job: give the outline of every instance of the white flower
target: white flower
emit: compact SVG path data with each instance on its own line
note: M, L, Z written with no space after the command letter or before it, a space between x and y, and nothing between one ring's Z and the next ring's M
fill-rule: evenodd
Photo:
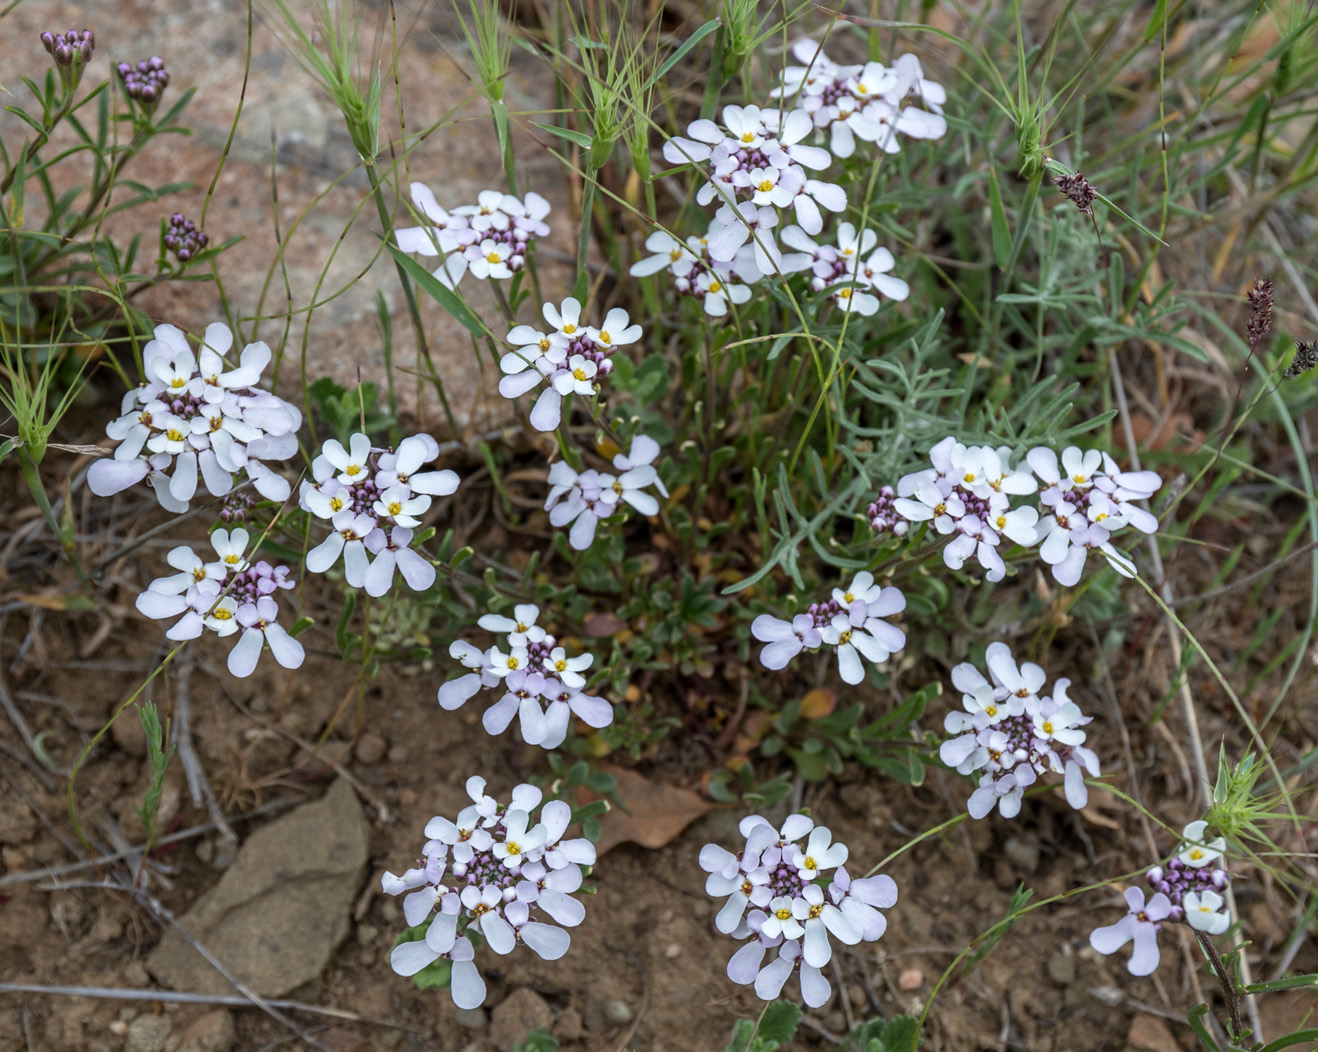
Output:
M536 625L540 608L532 604L519 604L514 606L513 617L509 618L498 614L485 614L479 618L478 625L488 631L508 633L508 643L510 647L526 647L528 642L537 643L545 639L546 634L544 629Z
M375 556L365 573L364 586L369 596L378 597L387 594L393 586L394 572L398 571L411 589L420 592L428 590L434 583L437 571L432 563L410 547L414 531L402 525L393 527L387 535L383 529L373 530L366 538L365 545Z
M1185 920L1193 929L1213 935L1223 934L1231 924L1230 912L1222 910L1224 898L1212 889L1206 889L1201 893L1187 891L1182 898L1181 905L1185 915Z
M1182 835L1185 842L1179 846L1177 857L1183 865L1193 868L1201 868L1209 865L1221 857L1226 848L1226 840L1220 836L1210 840L1204 839L1207 828L1207 821L1200 820L1188 824L1184 829Z
M267 596L262 596L253 603L247 603L236 610L235 619L243 628L241 637L230 653L227 664L231 674L242 679L253 673L264 646L268 644L272 654L280 665L287 669L296 669L302 665L305 656L303 646L277 623L278 610L274 600Z
M548 834L543 824L529 825L530 819L526 812L518 810L509 810L504 815L504 826L505 840L493 843L491 850L495 858L499 859L507 868L512 869L519 867L530 852L534 852L544 844Z
M803 957L806 963L816 968L823 968L831 958L831 948L828 938L829 932L846 945L855 945L861 941L861 933L843 913L833 904L825 901L824 891L818 884L809 884L802 890L802 897L810 908L804 922Z
M772 900L769 906L768 915L761 928L761 933L770 938L781 936L786 939L799 939L804 933L805 929L800 922L808 918L810 911L810 906L804 899L781 896Z
M645 243L645 248L653 254L636 262L630 267L629 272L632 276L649 276L667 268L674 276L682 277L689 273L699 261L699 257L684 243L663 230L657 230L648 236Z
M370 471L367 459L371 451L370 439L364 433L354 433L350 439L349 449L345 450L341 443L336 439L328 439L322 448L322 455L339 473L337 480L346 487L362 481L369 477Z
M602 348L610 349L635 343L642 335L641 325L631 324L628 313L621 308L613 308L607 314L601 327L588 329L589 338Z
M832 843L831 831L826 827L816 826L811 832L805 848L795 847L789 857L790 864L795 867L801 879L808 882L818 879L822 871L832 869L845 863L848 857L848 849L844 843Z
M567 361L566 368L556 373L553 380L553 386L560 395L577 394L589 396L594 394L596 386L594 380L598 367L593 360L586 359L583 355L575 354Z
M511 278L512 274L508 261L511 254L511 247L506 243L486 238L479 246L473 245L467 248L464 253L470 273L479 280Z
M593 655L585 654L569 659L563 647L554 647L545 661L545 671L559 679L566 687L578 690L584 686L586 679L578 673L584 669L589 668L593 661Z
M760 653L760 661L767 669L778 670L782 668L803 649L815 649L823 643L822 635L814 624L814 619L806 614L797 615L790 623L763 613L753 621L751 628L752 635L757 639L768 644Z

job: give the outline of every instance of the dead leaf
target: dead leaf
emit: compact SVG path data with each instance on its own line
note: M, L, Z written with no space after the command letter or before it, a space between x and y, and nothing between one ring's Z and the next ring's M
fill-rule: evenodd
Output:
M619 843L632 842L651 849L661 848L673 839L694 820L718 806L692 791L648 780L632 770L601 764L598 769L617 778L617 796L631 813L626 814L616 807L601 817L601 837L596 846L597 856L602 856ZM582 792L582 802L597 798L597 794Z
M612 636L626 628L628 624L615 614L608 612L591 612L584 618L583 633L586 637L600 638Z
M836 696L833 691L823 687L813 689L806 694L802 700L800 713L802 718L809 720L819 719L828 716L834 711L836 704Z

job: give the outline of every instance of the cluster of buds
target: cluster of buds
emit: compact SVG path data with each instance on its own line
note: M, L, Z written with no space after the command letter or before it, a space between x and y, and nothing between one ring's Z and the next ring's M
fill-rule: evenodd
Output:
M874 533L881 535L886 532L891 532L894 536L903 537L909 532L910 524L895 508L896 491L891 486L885 485L880 488L877 498L867 506L867 515Z
M1247 293L1247 300L1250 306L1251 312L1247 325L1247 336L1251 349L1255 348L1270 330L1274 301L1273 286L1271 280L1257 279Z
M767 668L778 671L803 650L815 650L825 645L836 650L841 678L850 685L860 684L865 676L861 655L878 666L905 646L905 632L885 619L904 611L906 604L905 596L897 587L880 587L867 570L857 574L848 589L835 588L829 600L810 604L805 613L796 615L790 622L765 614L758 616L751 625L752 636L767 644L760 653L760 661Z
M627 454L619 452L612 460L617 475L590 469L579 473L565 461L558 461L551 466L548 477L551 489L545 504L552 525L559 528L572 524L568 541L575 550L586 550L593 542L598 521L624 510L620 502L625 502L643 515L650 516L658 514L659 504L654 496L643 491L651 485L666 499L668 493L653 464L660 451L658 442L646 435L636 435Z
M41 33L40 38L45 50L51 55L57 66L67 68L81 67L91 60L94 48L94 34L89 30L76 31L70 30L65 33L52 33L48 31Z
M134 66L126 62L119 63L116 68L126 95L140 104L145 111L152 111L159 102L170 79L163 60L156 55L149 59L143 60Z
M1160 956L1156 938L1163 921L1183 922L1205 937L1222 934L1230 927L1231 919L1222 894L1230 880L1228 873L1217 864L1227 847L1224 838L1206 839L1207 822L1200 820L1185 826L1176 854L1166 866L1154 865L1145 876L1153 895L1146 900L1145 892L1139 887L1128 888L1124 893L1129 912L1116 924L1095 929L1090 936L1090 945L1101 954L1110 955L1129 942L1133 942L1133 951L1127 965L1130 974L1144 977L1156 970Z
M937 533L952 538L942 552L947 567L959 570L972 555L986 569L989 582L1002 581L1007 569L1001 553L1004 539L1024 547L1038 546L1040 558L1050 566L1054 578L1063 585L1074 585L1079 579L1089 552L1097 549L1120 575L1134 577L1135 565L1111 544L1112 534L1129 525L1147 534L1157 531L1157 519L1137 502L1146 501L1161 485L1161 477L1154 471L1123 472L1107 452L1067 447L1060 456L1048 447L1036 447L1025 457L1029 470L1010 467L1012 453L1008 447L967 447L950 435L930 449L931 468L900 477L893 497L882 494L870 507L870 521L875 532L906 536L914 523L928 522ZM1038 493L1038 506L1013 506L1014 499Z
M846 210L846 191L840 186L807 176L807 169L819 172L829 167L833 159L827 150L802 143L813 127L810 117L799 109L785 114L778 110L730 105L723 109L721 126L710 119L698 119L687 128L690 138L678 137L666 141L662 153L671 164L708 163L707 181L697 193L697 202L705 207L717 198L725 203L725 236L710 242L710 254L716 261L730 261L751 236L751 227L726 207L728 202L743 202L777 211L792 206L798 224L812 235L822 231L821 207L835 213ZM768 223L763 225L756 240L765 241Z
M551 750L564 742L572 715L596 730L612 723L613 709L607 700L582 692L587 680L581 673L593 664L593 654L569 657L565 649L536 622L540 610L534 604L515 605L513 618L491 613L482 616L477 624L488 631L506 633L506 652L495 645L483 651L464 640L454 640L448 653L470 671L445 683L438 691L438 701L443 710L456 710L482 689L499 693L498 699L484 712L482 723L488 734L500 735L517 715L524 742Z
M919 59L911 53L900 56L890 68L874 61L863 65L842 65L832 61L812 39L800 39L792 48L793 56L804 65L784 68L781 85L771 93L808 116L819 133L828 132L831 152L839 158L848 158L854 153L856 139L874 143L887 153L900 151L899 135L917 139L940 139L946 132L947 125L941 111L947 95L942 86L925 78Z
M411 198L425 220L425 225L395 230L395 238L403 252L445 257L435 276L447 287L454 288L468 271L478 280L507 279L524 267L529 246L537 238L547 236L550 228L544 221L551 210L550 202L532 191L523 198L493 190L479 192L477 204L446 210L439 205L432 191L422 183L411 183Z
M774 1001L793 972L798 972L802 999L810 1008L823 1006L831 995L831 986L820 970L831 960L830 935L847 946L879 940L886 930L886 919L878 910L892 907L898 898L896 883L885 875L851 880L844 866L849 854L847 845L832 840L831 832L802 814L792 814L778 830L757 814L743 819L738 828L746 843L737 854L712 843L702 847L699 857L701 868L708 873L705 892L714 897L728 896L715 921L718 931L748 942L731 957L726 972L735 984L753 985L758 998Z
M88 472L88 487L99 496L109 496L147 479L162 507L171 512L184 512L198 487L198 473L212 496L225 497L233 490L236 475L245 475L265 499L282 502L290 495L289 482L265 466L264 460L284 460L296 453L301 414L295 406L256 387L272 353L264 342L249 344L241 351L238 367L230 369L225 359L233 344L233 335L223 323L208 325L201 348L195 354L182 331L170 324L158 325L142 352L146 382L125 394L121 408L123 415L106 426L107 436L120 441L112 458L99 460Z
M452 820L436 816L424 828L428 841L414 867L399 876L387 871L381 881L385 894L406 894L402 906L407 923L414 928L428 921L423 939L401 943L392 950L391 965L396 973L408 977L441 959L452 961L450 991L457 1007L475 1009L485 1000L485 984L473 962L474 950L468 931L477 930L494 953L505 956L521 944L548 961L558 960L569 950L570 936L565 928L580 925L585 909L573 894L583 885L583 868L595 864L595 846L585 839L562 839L571 819L571 806L557 799L541 806L542 792L530 783L513 788L510 805L502 805L485 793L485 778L471 777L465 785L472 802Z
M1092 206L1098 195L1096 191L1082 173L1077 172L1071 175L1060 176L1055 180L1055 184L1060 192L1075 205L1082 214L1093 217L1093 210Z
M808 271L812 274L810 287L816 294L831 289L833 302L840 310L864 316L873 316L881 306L879 296L895 301L903 301L910 295L907 282L889 275L896 263L888 248L877 246L877 233L868 229L857 230L853 224L844 221L837 229L836 245L815 243L800 227L789 226L782 233L782 243L798 251L783 257L782 265L785 273Z
M1318 367L1318 341L1297 341L1295 343L1295 351L1291 362L1283 373L1283 379L1294 379Z
M627 310L612 308L599 328L581 324L582 305L570 296L556 309L552 303L543 304L542 313L551 330L548 334L527 325L516 325L507 335L507 341L515 348L501 357L500 366L503 375L498 390L505 398L512 399L528 393L543 382L544 387L529 415L529 421L535 429L543 432L554 431L561 423L563 398L572 394L591 396L596 393L598 380L613 371L612 356L618 348L636 343L642 336L642 327L631 323Z
M163 245L167 251L174 253L180 263L186 263L209 244L209 238L207 234L197 229L194 223L180 213L175 213L169 220L163 236Z
M746 245L739 249L731 261L714 261L709 252L710 239L718 236L725 225L715 217L705 238L692 234L684 243L665 231L656 231L646 239L645 248L653 254L637 261L628 271L633 276L647 276L665 271L673 278L675 290L700 302L705 313L712 317L725 317L730 304L741 305L751 298L750 286L762 279L763 273L755 261L755 245Z
M331 524L333 530L318 546L307 553L306 566L312 573L325 573L342 558L346 582L373 597L382 596L391 589L396 571L414 591L424 591L435 583L435 566L411 548L415 528L421 525L419 517L429 509L433 497L453 494L460 479L449 469L422 472L418 469L439 455L439 446L429 434L417 434L404 439L396 450L373 447L365 433L355 433L346 449L338 440L329 439L312 463L312 479L302 481L298 502L305 511Z
M227 667L236 678L252 674L262 652L268 646L276 661L286 669L297 669L304 661L304 649L277 621L279 610L273 596L279 590L293 588L288 566L274 566L267 561L250 562L244 555L250 536L245 529L224 530L216 529L209 538L218 560L207 564L190 546L177 546L168 553L167 561L178 573L154 580L136 599L137 610L152 619L180 618L165 634L174 642L195 639L208 629L223 638L242 632L228 656Z
M1079 729L1091 721L1066 694L1070 679L1057 679L1050 696L1041 695L1047 676L1040 666L1027 662L1018 666L1007 644L995 641L987 649L988 679L970 663L957 664L952 673L953 685L962 692L963 712L948 713L944 730L955 736L940 746L940 760L967 776L980 772L979 785L967 803L971 818L982 819L997 806L1005 818L1019 814L1024 790L1049 773L1063 774L1066 797L1071 806L1081 810L1088 801L1085 773L1095 777L1100 774L1098 756L1083 744L1087 734Z

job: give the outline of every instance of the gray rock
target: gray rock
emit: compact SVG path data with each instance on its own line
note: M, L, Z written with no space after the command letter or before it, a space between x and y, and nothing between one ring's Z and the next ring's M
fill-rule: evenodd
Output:
M478 1007L473 1009L456 1009L455 1018L458 1025L471 1030L483 1030L489 1025L489 1015L483 1007Z
M1076 965L1075 958L1071 955L1059 951L1051 955L1047 963L1047 968L1050 979L1058 986L1067 986L1074 982L1076 977Z
M128 1027L123 1052L163 1052L171 1030L171 1022L166 1016L145 1015L137 1017Z
M321 800L302 805L252 834L239 850L235 862L179 923L239 978L263 996L278 997L317 977L349 930L351 912L367 858L368 828L350 784L339 778ZM231 984L171 927L146 964L161 983L174 988L210 994L231 993Z
M549 1028L554 1020L553 1010L546 1001L532 990L523 987L514 991L492 1010L491 1018L490 1043L500 1052L511 1052L515 1045L522 1042L530 1031L542 1027Z
M231 1052L236 1039L234 1019L232 1013L226 1009L218 1009L207 1013L196 1020L183 1034L177 1052Z
M384 758L388 749L388 744L384 739L374 733L366 733L358 741L354 749L355 758L362 764L370 765L377 763Z
M1029 874L1034 873L1038 868L1040 853L1039 837L1035 832L1030 831L1023 834L1009 836L1003 846L1003 853L1016 870Z

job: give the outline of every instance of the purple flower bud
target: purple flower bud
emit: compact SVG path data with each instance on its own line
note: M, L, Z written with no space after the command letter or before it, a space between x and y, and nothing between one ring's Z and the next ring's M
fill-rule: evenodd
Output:
M55 44L55 38L53 34L48 31L40 33L40 38L47 52L53 55Z
M1148 882L1154 886L1158 886L1163 878L1164 872L1162 866L1154 866L1148 871L1147 876Z

